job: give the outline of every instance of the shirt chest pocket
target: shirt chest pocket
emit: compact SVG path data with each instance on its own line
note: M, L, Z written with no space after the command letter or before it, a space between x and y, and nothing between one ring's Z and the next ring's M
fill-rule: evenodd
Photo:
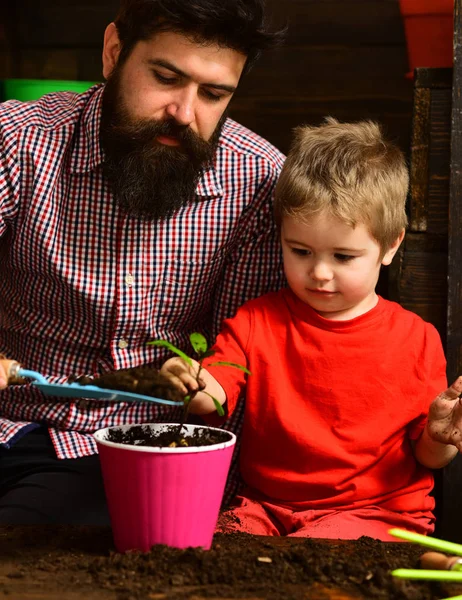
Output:
M192 322L200 322L203 316L209 313L217 285L219 284L224 266L224 256L220 254L210 260L198 261L192 261L174 260L166 262L153 295L153 306L157 314L157 318L161 318L164 323L168 323L168 328L181 329Z

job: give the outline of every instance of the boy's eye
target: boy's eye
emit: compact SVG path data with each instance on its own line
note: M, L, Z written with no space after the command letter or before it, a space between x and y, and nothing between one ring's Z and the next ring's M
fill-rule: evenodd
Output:
M293 247L292 249L291 247L291 252L298 256L308 256L309 254L309 250L300 248L297 248Z
M335 256L336 260L340 261L341 262L348 262L356 258L355 256L343 254L336 253Z

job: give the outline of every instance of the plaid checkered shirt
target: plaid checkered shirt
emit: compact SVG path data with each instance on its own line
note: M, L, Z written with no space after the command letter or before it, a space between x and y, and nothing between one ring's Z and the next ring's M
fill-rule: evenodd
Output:
M157 367L168 357L168 350L146 345L149 340L163 338L188 351L191 331L202 331L212 342L219 329L220 323L248 299L283 286L282 264L277 232L272 219L272 193L285 157L265 140L230 119L226 120L213 166L204 171L198 184L195 200L165 221L151 221L128 215L117 207L101 169L104 158L99 136L103 87L99 84L83 94L53 93L33 103L7 102L0 104L0 258L0 351L27 369L41 371L53 382L64 382L70 374L96 376L111 370L150 364ZM73 401L47 397L30 385L11 386L0 392L0 444L9 448L26 432L42 424L48 427L58 458L77 458L97 452L92 433L99 428L122 424L177 420L177 409L150 403L115 403L85 399ZM240 433L242 410L225 426ZM236 469L227 489L233 493Z

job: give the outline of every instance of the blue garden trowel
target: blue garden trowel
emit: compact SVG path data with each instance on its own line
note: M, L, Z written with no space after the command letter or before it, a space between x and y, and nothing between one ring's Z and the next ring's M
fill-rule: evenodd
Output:
M45 376L38 372L24 369L16 362L11 367L9 375L13 378L19 377L33 379L32 384L46 395L51 396L78 398L86 398L109 401L148 402L152 402L169 405L182 405L182 401L175 401L124 391L107 389L90 385L81 385L77 383L64 384L57 384L49 383Z

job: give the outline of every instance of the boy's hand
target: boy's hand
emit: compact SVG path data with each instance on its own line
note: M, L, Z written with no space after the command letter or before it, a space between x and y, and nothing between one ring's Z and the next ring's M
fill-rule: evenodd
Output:
M429 435L433 440L445 444L450 444L456 446L461 453L462 451L462 400L460 396L462 392L462 376L460 376L447 390L438 395L432 403L430 407L427 426Z
M162 366L160 370L161 374L165 375L178 390L184 395L188 394L192 392L196 392L203 388L205 385L200 379L200 386L197 382L196 378L199 367L199 362L192 360L193 364L192 368L184 361L177 356L166 361Z

